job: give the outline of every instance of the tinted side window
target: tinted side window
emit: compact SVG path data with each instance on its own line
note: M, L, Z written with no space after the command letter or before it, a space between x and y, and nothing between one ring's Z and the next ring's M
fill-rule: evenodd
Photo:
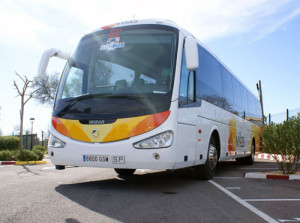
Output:
M251 95L253 94L248 93L248 107L249 109L247 114L247 118L251 120L252 119L256 117L256 103L255 98Z
M179 107L182 107L187 104L187 97L188 91L187 86L188 88L188 82L189 72L186 67L186 62L184 50L183 51L183 56L182 60L181 75L180 81L179 96Z
M190 71L189 73L188 82L188 101L189 105L190 103L194 103L195 101L195 73L194 71Z
M197 70L197 97L220 107L222 107L223 102L222 95L222 83L220 66L221 66L219 62L209 53L203 48L199 46L198 45L199 59L199 67Z
M233 113L234 112L233 107L233 91L232 76L228 70L226 68L222 67L221 69L222 79L222 86L223 94L224 106L223 108L228 111Z
M241 116L243 112L242 111L242 99L241 94L242 94L240 86L240 84L237 80L236 78L232 77L233 86L234 98L233 96L234 100L234 114L239 115L237 116Z
M247 118L246 117L249 112L248 105L248 99L247 94L248 96L247 90L243 85L239 86L241 87L242 97L242 116L239 117Z
M257 101L256 104L256 111L255 115L256 113L256 118L259 119L261 119L262 122L262 114L260 101Z
M195 73L196 72L187 70L186 65L186 63L185 54L183 50L183 57L182 61L181 74L179 92L179 100L178 104L179 108L182 107L191 107L198 106L200 105L194 102L196 102L195 91Z

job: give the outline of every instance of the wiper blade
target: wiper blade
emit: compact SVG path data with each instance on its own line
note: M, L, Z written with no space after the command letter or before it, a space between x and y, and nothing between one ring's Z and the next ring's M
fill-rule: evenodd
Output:
M140 96L128 95L124 95L108 93L105 93L101 94L87 94L72 98L66 99L65 98L65 102L69 102L68 103L65 108L64 108L57 114L60 116L64 115L66 113L75 105L79 102L88 99L100 98L115 99L125 99L134 100L141 104L145 107L151 107L151 104L148 100L144 102L145 101L139 99L151 99L150 97Z
M111 95L111 93L106 93L102 94L87 94L72 98L64 100L67 102L81 101L86 99L97 98L105 97Z
M111 94L112 93L107 93L103 94L87 94L72 98L64 100L66 101L64 102L70 102L65 108L60 111L58 115L62 116L63 115L73 107L74 105L83 100L94 98L101 97L105 97Z

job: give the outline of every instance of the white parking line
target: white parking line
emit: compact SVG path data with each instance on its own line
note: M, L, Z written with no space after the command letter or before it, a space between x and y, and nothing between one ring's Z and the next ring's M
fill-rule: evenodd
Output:
M248 167L244 167L242 168L238 168L236 169L242 170L246 170L250 169L257 170L261 170L259 169L266 170L264 169L269 170L278 170L278 168L258 168L252 167L246 168Z
M1 165L0 168L9 167L13 166L15 165Z
M240 190L240 187L226 187L227 190Z
M54 165L53 167L45 167L41 170L44 170L55 169Z
M300 218L293 218L291 219L278 219L280 223L281 222L299 222L300 220Z
M261 201L300 201L300 199L245 199L243 200L248 202L251 201L256 201L254 202Z
M277 223L279 222L269 216L263 212L259 210L245 201L246 200L243 200L228 190L215 182L211 180L207 181L225 193L239 203L250 210L251 211L262 218L266 221L272 223Z

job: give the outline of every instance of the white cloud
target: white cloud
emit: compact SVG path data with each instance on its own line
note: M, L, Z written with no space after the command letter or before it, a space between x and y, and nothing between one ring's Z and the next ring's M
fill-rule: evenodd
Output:
M288 4L289 5L290 1L255 0L250 1L230 0L232 1L220 0L216 2L218 4L209 5L203 9L200 4L196 5L191 12L186 23L191 25L187 28L190 30L203 41L205 41L226 36L248 33L253 33L253 35L261 35L268 26L273 26L276 21L281 19L284 15L282 12ZM271 31L275 31L279 26L275 26L277 27Z
M296 0L281 0L277 1L271 0L186 0L179 2L172 0L129 0L125 1L119 0L112 1L104 0L25 0L0 0L0 52L7 52L0 54L1 62L5 61L5 66L0 67L2 82L1 89L8 94L1 97L1 127L4 132L11 131L8 126L14 123L18 124L18 108L19 100L13 98L15 93L11 88L12 79L8 77L15 70L21 73L30 74L35 74L38 61L44 49L54 47L64 50L72 50L81 36L90 30L120 21L134 19L155 18L165 18L175 22L195 35L202 41L207 41L218 38L247 34L249 39L258 40L275 31L300 14L300 2ZM42 122L43 118L38 119L38 115L46 112L34 111L35 105L30 105L26 111L27 122L31 116L36 118L36 124ZM35 51L31 50L34 46Z
M1 27L0 38L5 41L14 42L25 44L29 42L34 42L38 40L36 35L34 34L37 32L42 29L44 29L47 27L45 25L41 23L37 20L31 17L27 14L18 12L12 12L6 11L0 8L0 25Z
M272 23L269 24L262 29L260 33L253 41L253 42L263 38L264 37L271 33L275 31L280 27L281 27L286 23L299 15L300 15L300 7L298 8L297 8L288 14L285 15L279 18L273 20Z
M5 1L0 4L0 24L2 28L0 31L0 38L8 40L18 40L23 43L28 42L41 41L44 35L54 38L61 34L69 37L73 36L72 43L87 31L109 24L124 20L149 18L163 18L172 20L193 33L201 40L205 41L220 37L252 32L256 32L255 40L263 37L274 31L283 24L299 14L300 6L297 2L286 0L279 1L269 0L216 0L212 1L202 0L186 0L180 3L169 1L154 0L150 1L134 0L121 1L97 0L82 1L72 0L33 0L24 2L16 0ZM296 5L296 9L291 9L285 6Z

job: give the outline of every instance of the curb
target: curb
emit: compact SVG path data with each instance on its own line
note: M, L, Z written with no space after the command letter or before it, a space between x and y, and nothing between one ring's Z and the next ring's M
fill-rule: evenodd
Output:
M270 154L266 153L259 153L255 155L255 158L269 160L275 160L274 157L275 156L277 157L278 161L282 161L283 160L281 155Z
M297 174L288 175L272 173L268 173L254 172L246 173L244 174L244 178L261 179L273 179L290 180L300 180L300 172L295 173Z
M42 164L46 164L46 161L24 161L26 162L20 161L0 161L0 165L29 165L27 164L31 165Z

